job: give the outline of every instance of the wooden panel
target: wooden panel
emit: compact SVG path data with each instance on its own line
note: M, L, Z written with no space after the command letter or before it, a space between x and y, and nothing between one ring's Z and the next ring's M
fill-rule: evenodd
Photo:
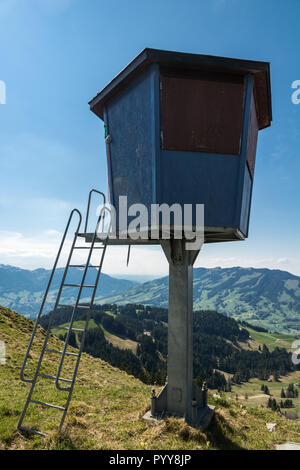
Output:
M152 162L153 142L152 126L153 112L153 107L151 91L151 70L148 70L145 74L141 76L123 93L112 100L107 107L107 119L108 131L112 138L110 146L110 160L112 184L110 189L111 193L111 200L118 212L119 203L118 199L120 195L128 195L128 206L135 203L142 203L149 207L152 202L153 186Z
M248 139L247 154L247 162L251 176L252 180L253 179L254 173L255 162L257 142L258 132L258 123L255 102L254 97L252 97L251 110L251 115L249 133Z
M236 192L236 183L238 175L239 165L240 159L233 155L209 154L201 152L170 151L162 150L160 169L161 175L161 190L159 203L166 203L170 205L174 203L185 204L204 204L204 222L206 226L234 227L234 216Z
M242 77L230 75L197 73L193 75L172 76L162 74L161 79L161 108L162 148L168 150L177 150L229 154L240 154L243 110L244 86Z

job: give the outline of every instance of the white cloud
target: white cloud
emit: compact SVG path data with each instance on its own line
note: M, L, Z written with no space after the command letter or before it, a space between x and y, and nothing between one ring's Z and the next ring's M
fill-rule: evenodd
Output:
M11 264L26 269L33 269L43 267L48 269L52 267L60 244L61 234L57 232L56 235L51 229L50 234L45 232L36 237L25 237L22 233L5 231L0 231L0 264ZM67 251L70 246L70 238L66 242L66 246L62 254L61 262L58 265L63 266L66 260Z
M0 231L0 263L14 265L26 269L35 269L41 267L48 269L52 268L63 234L53 229L48 229L33 236L26 236L19 232ZM132 246L129 267L126 266L127 246L108 246L102 272L113 275L143 275L164 276L168 274L168 264L161 247ZM211 256L203 250L196 260L195 267L204 267L208 268L219 267L227 268L236 266L285 270L300 276L300 259L287 257L272 257L222 256ZM69 252L72 236L71 231L57 266L64 266ZM88 250L77 250L72 261L76 264L84 264ZM91 262L95 265L99 264L100 250L95 250ZM77 244L85 244L80 239Z
M41 267L48 269L52 268L63 234L53 229L49 229L34 236L26 236L18 232L0 231L0 264L11 264L26 269L35 269ZM164 254L160 248L132 247L129 267L126 266L127 254L127 247L115 246L109 246L107 249L103 269L105 273L113 275L119 274L128 275L150 275L154 274L160 276L166 275L168 271L168 266ZM75 250L73 257L74 264L83 264L86 260L88 250ZM57 266L64 266L71 246L72 235L67 238L65 246L60 260ZM91 263L95 265L99 264L101 250L95 250L92 258ZM76 245L84 245L84 241L78 240Z
M130 259L128 267L126 267L128 247L126 246L108 246L107 249L106 256L103 267L104 272L113 275L121 274L124 275L147 275L164 276L168 274L168 264L165 255L160 247L132 246L131 248Z

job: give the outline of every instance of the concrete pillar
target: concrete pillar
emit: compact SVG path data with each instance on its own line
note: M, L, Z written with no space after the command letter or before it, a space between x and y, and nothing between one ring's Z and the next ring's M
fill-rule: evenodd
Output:
M164 251L169 263L169 300L168 323L168 355L167 372L168 376L167 387L167 406L166 412L173 415L185 417L188 423L192 421L193 377L193 264L199 252L200 251L186 251L184 240L167 240L161 242Z

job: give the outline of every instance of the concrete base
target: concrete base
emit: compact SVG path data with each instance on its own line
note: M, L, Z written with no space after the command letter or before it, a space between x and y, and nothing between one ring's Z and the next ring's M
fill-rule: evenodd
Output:
M207 429L213 417L215 409L215 407L211 405L207 405L202 411L202 413L199 413L198 418L198 422L196 427L200 429L201 431Z
M205 408L199 409L198 414L198 420L196 424L189 424L192 426L202 431L203 431L208 428L214 414L215 407L208 404ZM161 414L163 415L152 416L151 414L151 410L148 410L143 417L143 419L149 422L154 422L152 423L158 422L168 416L166 415Z
M193 380L191 385L192 395L192 401L191 405L192 411L191 415L189 416L179 411L170 411L170 407L168 407L168 398L169 394L168 392L169 384L167 383L157 397L154 392L151 396L151 410L145 414L144 419L162 419L168 416L171 416L185 418L187 424L204 430L209 424L214 413L214 407L207 404L207 391L205 387L201 390Z

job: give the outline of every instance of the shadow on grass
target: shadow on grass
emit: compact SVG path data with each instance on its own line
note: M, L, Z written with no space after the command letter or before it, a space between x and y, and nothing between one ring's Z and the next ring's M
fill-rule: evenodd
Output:
M233 429L222 415L215 413L209 426L205 432L208 441L211 443L212 447L222 450L247 450L232 440L236 435L237 431Z
M34 449L57 450L75 450L79 449L78 445L75 443L66 431L61 433L57 432L58 431L46 433L44 437L42 436L38 436L32 433L24 431L18 431L19 435L21 435L26 441L31 442L31 447Z

